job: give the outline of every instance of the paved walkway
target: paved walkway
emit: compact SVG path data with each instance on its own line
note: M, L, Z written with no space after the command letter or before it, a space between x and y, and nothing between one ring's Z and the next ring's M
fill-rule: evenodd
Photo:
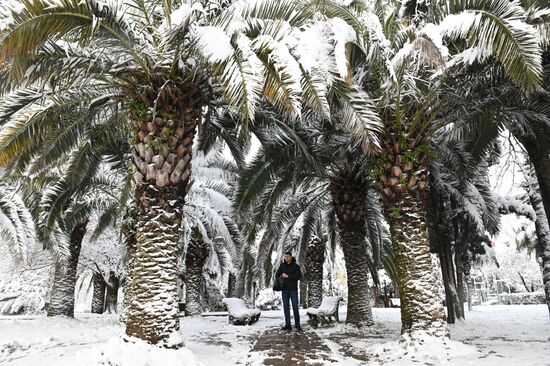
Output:
M303 332L291 331L284 331L279 328L270 328L260 335L249 354L247 362L247 366L256 366L260 365L273 366L306 365L325 365L339 362L331 356L331 350L310 327L306 325Z

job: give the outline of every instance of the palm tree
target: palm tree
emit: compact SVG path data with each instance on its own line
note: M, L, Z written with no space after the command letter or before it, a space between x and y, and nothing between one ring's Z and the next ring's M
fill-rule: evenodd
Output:
M350 91L345 100L350 124L367 126L367 136L372 131L365 103L356 97L362 93L343 81L346 76L345 45L357 41L352 28L347 26L345 37L338 33L338 21L310 20L318 8L307 3L288 0L275 2L269 1L203 2L193 8L186 2L165 2L128 0L119 2L65 0L57 1L22 1L23 7L16 8L0 34L0 63L4 67L0 81L2 95L17 85L19 97L26 94L22 107L39 106L44 94L54 94L67 103L88 103L90 117L104 114L110 118L115 115L127 120L126 125L132 132L133 158L134 199L137 207L136 246L129 273L132 300L126 323L126 334L155 343L164 343L179 327L176 303L177 249L182 210L191 174L192 147L196 126L201 122L204 109L206 122L219 103L226 105L245 121L251 121L258 107L259 96L263 95L289 118L299 116L301 102L313 107L322 117L330 114L326 98L337 86L340 93ZM326 26L327 46L332 49L326 62L340 66L338 75L334 75L319 67L317 52L305 52L306 48L297 46L306 43L311 31ZM43 105L34 112L43 115L32 127L32 135L49 133ZM66 121L66 133L60 138L71 138L85 126L85 121ZM28 134L3 150L4 155L12 152Z
M484 253L483 241L490 242L485 233L492 235L498 234L500 218L500 211L495 196L491 191L488 180L487 151L481 150L477 152L480 156L473 155L471 151L475 143L466 135L462 141L453 143L444 140L445 134L441 133L434 137L434 149L437 153L437 157L431 161L429 167L431 188L427 214L431 250L439 254L447 306L447 323L454 323L455 318L464 319L465 285L470 283L469 272L471 255L477 252Z
M195 176L193 187L188 194L188 201L183 211L183 224L189 234L184 240L187 244L185 255L186 315L199 315L202 310L201 292L202 284L206 282L207 273L223 277L225 273L239 267L241 261L242 245L242 239L239 227L233 218L234 214L231 209L232 184L235 180L236 167L224 159L220 144L215 148L211 148L207 154L196 153L195 166Z
M258 261L260 266L266 269L264 273L271 275L270 252L277 250L282 251L285 242L296 227L298 219L302 218L301 233L291 241L296 243L293 251L306 253L306 249L315 236L328 238L325 242L335 242L336 227L345 258L348 283L348 312L346 322L359 326L372 324L372 314L368 298L367 275L373 271L372 261L367 254L367 223L382 226L380 215L376 216L377 197L368 194L366 156L350 134L329 123L303 119L301 126L289 126L281 122L275 115L264 112L263 118L250 128L260 141L262 145L258 153L243 171L236 194L236 205L241 212L253 206L253 215L260 226L267 227L259 243Z
M443 94L444 90L453 91L455 74L468 67L468 61L487 62L488 58L499 63L509 79L524 91L531 92L540 85L541 77L540 51L533 27L526 24L527 13L517 2L501 1L468 1L456 0L451 2L436 1L429 4L392 2L392 8L375 2L373 11L358 14L369 22L365 32L369 37L370 51L366 58L358 58L351 63L356 65L355 74L363 80L364 88L377 98L384 129L381 139L383 149L373 162L372 174L378 181L378 188L383 198L385 214L389 222L393 240L399 290L401 298L402 332L414 337L417 332L443 337L448 334L442 307L436 300L428 241L425 213L430 190L428 167L434 154L429 142L435 132L449 125L447 114L457 102L459 94Z

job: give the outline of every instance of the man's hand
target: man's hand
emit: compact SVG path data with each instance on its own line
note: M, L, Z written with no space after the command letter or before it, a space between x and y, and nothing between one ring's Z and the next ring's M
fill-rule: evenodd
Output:
M288 274L284 273L282 275L283 278L288 278L289 277Z

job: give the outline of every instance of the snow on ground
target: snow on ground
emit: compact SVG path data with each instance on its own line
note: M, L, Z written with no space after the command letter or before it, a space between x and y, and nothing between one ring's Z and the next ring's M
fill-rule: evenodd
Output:
M408 354L400 359L389 359L364 352L378 348L398 347L396 342L399 338L399 309L374 309L376 325L362 332L343 324L319 328L315 331L332 351L338 365L423 365L428 364L441 365L518 366L550 366L550 325L546 305L502 306L478 306L466 314L468 321L451 326L451 336L454 341L463 342L471 347L460 345L465 352L457 354L449 360L440 360L436 362L428 357L422 357L417 353L415 361ZM117 338L123 330L116 315L77 314L77 319L47 318L43 316L0 316L0 365L26 366L33 365L92 365L101 359L100 351L115 354L125 344ZM251 326L233 326L228 324L227 317L208 317L182 318L182 332L185 343L185 349L178 351L169 350L172 360L181 359L182 365L243 365L250 361L248 354L258 336L268 328L283 326L283 311L263 311L260 320ZM134 358L155 357L150 353L144 353L144 346L131 350Z

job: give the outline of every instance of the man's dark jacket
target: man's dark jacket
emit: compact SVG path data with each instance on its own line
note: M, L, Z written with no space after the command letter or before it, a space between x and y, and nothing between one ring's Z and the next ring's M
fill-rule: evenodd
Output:
M296 262L295 258L293 257L290 264L283 260L278 269L276 273L276 277L280 277L284 272L290 277L286 278L283 278L283 291L297 291L298 289L297 281L301 280L302 276L301 272L300 267Z

